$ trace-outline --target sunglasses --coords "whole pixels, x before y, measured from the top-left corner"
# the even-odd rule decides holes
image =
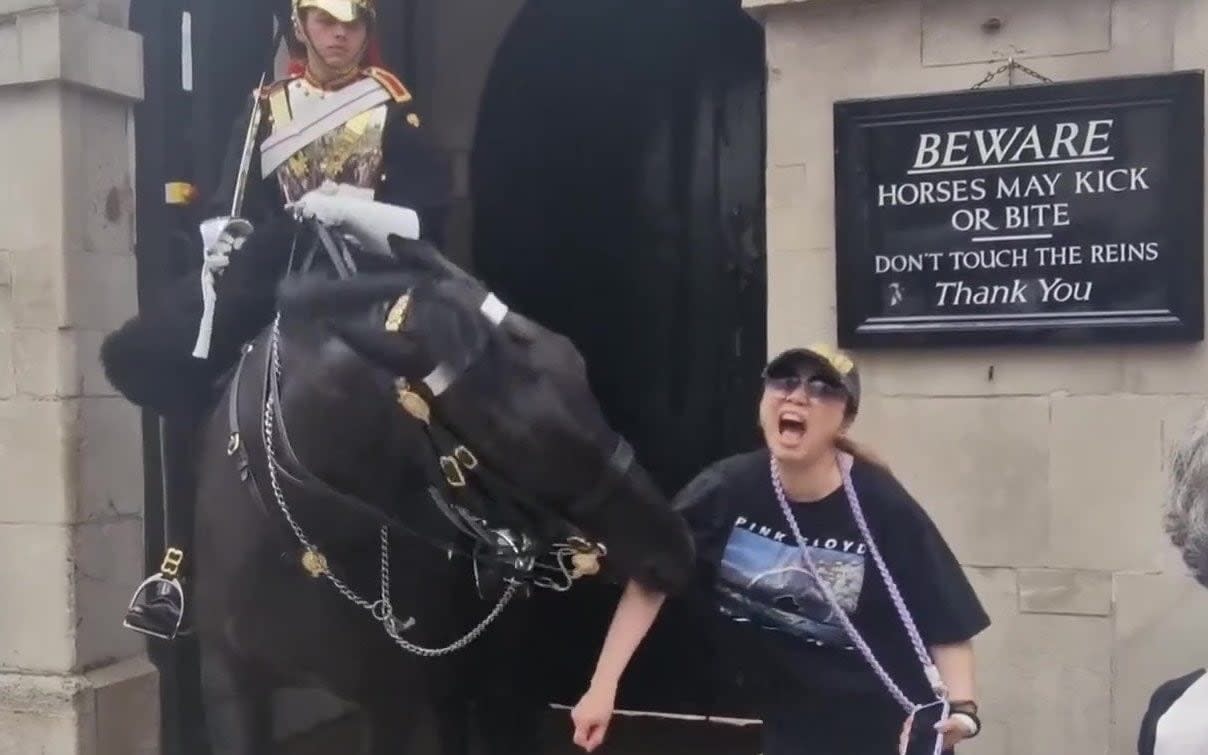
[[[785,375],[769,375],[765,377],[765,386],[774,391],[785,394],[790,394],[801,388],[805,390],[807,397],[812,400],[829,401],[846,400],[848,393],[843,387],[824,377],[816,375],[792,374]]]

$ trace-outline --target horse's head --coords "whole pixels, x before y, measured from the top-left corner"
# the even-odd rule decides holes
[[[611,569],[657,589],[676,590],[688,583],[693,565],[692,545],[685,524],[643,469],[624,440],[610,428],[589,385],[584,360],[570,340],[505,307],[476,280],[453,265],[428,244],[394,239],[392,245],[406,272],[361,276],[345,281],[305,280],[283,286],[281,301],[284,310],[313,315],[345,313],[385,304],[389,312],[372,324],[361,325],[361,319],[341,318],[332,325],[350,347],[404,381],[412,409],[430,410],[432,426],[472,452],[482,467],[467,474],[487,473],[543,509],[606,546]]]

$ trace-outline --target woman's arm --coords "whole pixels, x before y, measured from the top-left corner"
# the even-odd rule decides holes
[[[942,679],[949,692],[949,698],[954,701],[965,700],[975,700],[975,659],[972,641],[946,645],[938,645],[930,648],[930,652]]]
[[[972,641],[958,643],[932,646],[929,650],[942,680],[948,691],[948,699],[954,703],[965,701],[975,701],[975,659]],[[945,748],[951,748],[963,739],[979,733],[968,728],[973,724],[972,718],[956,715],[960,712],[958,704],[948,719],[939,723],[938,730],[945,735]]]
[[[664,594],[645,588],[631,580],[623,592],[602,647],[588,690],[571,713],[575,729],[573,742],[590,753],[602,744],[615,706],[616,693],[621,677],[637,649],[651,628],[665,600]]]

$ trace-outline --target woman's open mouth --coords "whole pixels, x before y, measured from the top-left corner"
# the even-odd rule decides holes
[[[793,412],[784,412],[779,416],[778,425],[778,433],[780,441],[788,445],[796,445],[802,441],[807,431],[807,423],[803,415]]]

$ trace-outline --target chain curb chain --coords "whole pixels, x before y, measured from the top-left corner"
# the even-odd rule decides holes
[[[771,476],[777,499],[801,551],[811,576],[840,620],[851,641],[855,644],[891,695],[908,714],[912,715],[924,707],[911,701],[882,666],[839,602],[828,583],[822,579],[787,500],[774,456],[771,461]],[[852,484],[849,469],[840,458],[839,463],[846,496],[854,518],[886,586],[897,611],[909,635],[916,654],[922,663],[938,700],[944,699],[946,693],[931,658],[926,655],[921,639],[893,579],[883,561],[868,528]]]
[[[985,77],[980,81],[972,86],[971,89],[979,89],[1000,75],[1013,69],[1018,69],[1036,79],[1045,83],[1054,83],[1052,79],[1019,62],[1012,57],[1007,62],[994,71],[987,73]]]
[[[388,526],[382,526],[380,534],[381,555],[380,559],[381,599],[373,603],[361,598],[328,568],[323,574],[346,599],[367,611],[382,624],[385,632],[401,648],[417,656],[433,658],[447,655],[462,649],[476,640],[498,617],[516,594],[517,584],[510,584],[490,613],[461,639],[441,648],[426,648],[403,639],[401,634],[405,627],[395,615],[390,598],[389,553]],[[305,549],[318,551],[309,540],[290,512],[279,482],[273,439],[273,401],[265,399],[263,415],[263,432],[270,482],[276,503],[299,542]],[[269,348],[273,380],[280,381],[279,331],[280,314],[273,322]]]

